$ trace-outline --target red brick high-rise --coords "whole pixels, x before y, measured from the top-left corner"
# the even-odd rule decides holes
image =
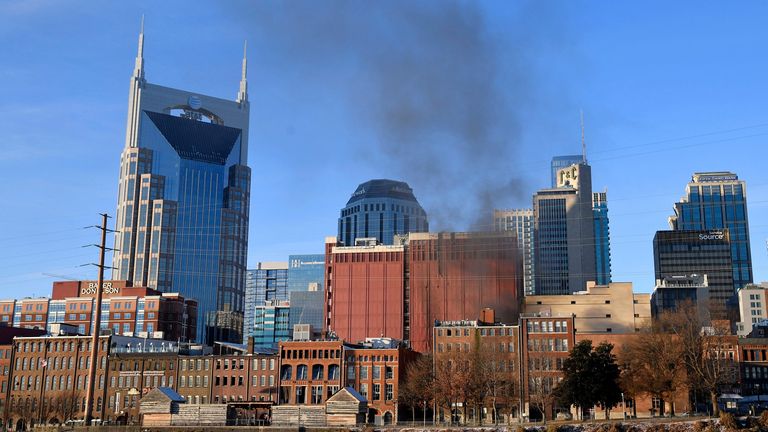
[[[424,353],[431,350],[432,328],[435,321],[475,319],[483,308],[494,308],[499,320],[505,322],[517,322],[522,296],[521,265],[514,236],[508,233],[493,233],[411,233],[392,246],[370,243],[347,247],[336,246],[336,238],[326,239],[326,320],[327,330],[348,341],[355,342],[370,337],[388,337],[409,341],[414,350]]]

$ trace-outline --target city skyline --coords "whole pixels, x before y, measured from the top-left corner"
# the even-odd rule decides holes
[[[540,43],[545,79],[537,84],[542,95],[565,87],[563,100],[544,95],[523,119],[531,122],[515,136],[515,151],[505,163],[483,161],[492,175],[508,168],[509,178],[496,177],[490,189],[461,189],[452,181],[429,182],[423,173],[399,169],[386,152],[423,162],[425,155],[373,143],[383,138],[353,114],[361,102],[347,93],[334,95],[355,72],[336,62],[360,58],[353,46],[339,55],[342,60],[322,61],[298,51],[281,52],[258,31],[234,18],[228,7],[215,7],[211,16],[198,6],[175,18],[172,5],[99,5],[87,2],[75,3],[70,14],[58,15],[60,6],[43,2],[39,5],[0,4],[0,32],[9,42],[9,55],[0,61],[0,90],[6,97],[0,105],[0,167],[6,180],[0,190],[14,209],[1,215],[0,296],[4,298],[49,295],[53,281],[67,278],[94,279],[95,273],[77,266],[96,260],[97,251],[80,247],[95,242],[97,235],[80,227],[95,223],[99,211],[113,212],[117,194],[116,173],[125,131],[125,81],[130,75],[141,13],[147,13],[145,66],[154,83],[235,99],[243,39],[249,39],[251,122],[249,165],[255,168],[250,186],[259,200],[252,200],[248,268],[259,262],[280,260],[289,254],[322,252],[324,237],[336,234],[338,213],[357,184],[379,177],[408,182],[437,229],[466,231],[477,225],[471,215],[483,213],[481,200],[463,205],[462,196],[518,183],[516,194],[500,193],[483,219],[490,230],[493,208],[528,208],[534,191],[548,185],[551,157],[580,150],[579,107],[584,109],[588,160],[593,169],[593,188],[610,192],[612,280],[634,282],[636,292],[650,292],[653,287],[653,233],[667,228],[667,217],[695,171],[732,171],[746,182],[755,283],[768,279],[766,250],[768,185],[763,179],[757,156],[768,129],[760,102],[768,92],[758,76],[766,66],[765,60],[745,56],[755,41],[742,35],[763,33],[754,17],[742,16],[743,32],[736,28],[723,42],[703,31],[717,18],[714,9],[701,10],[691,55],[674,51],[693,40],[673,34],[672,18],[653,18],[649,12],[610,42],[599,36],[618,29],[607,18],[631,13],[629,7],[608,6],[605,11],[567,7],[567,19],[553,12],[490,4],[462,8],[456,13],[482,16],[488,23],[486,31],[505,41],[521,35],[500,32],[506,20],[535,13],[546,24],[565,22],[568,29],[579,16],[601,25],[579,35],[567,29],[557,37],[574,36],[579,56],[549,39]],[[734,57],[730,69],[723,66],[698,69],[693,77],[691,64],[670,69],[663,77],[653,70],[627,67],[656,56],[671,62],[681,56],[696,65],[714,66],[696,57],[707,50]],[[665,31],[672,47],[659,47],[657,34],[641,41],[640,30],[656,26]],[[116,25],[99,24],[72,33],[95,13],[115,18]],[[569,60],[578,60],[570,78],[556,76]],[[462,222],[449,227],[444,216],[457,208]],[[29,37],[23,26],[45,26],[49,31]],[[622,44],[634,46],[634,58],[617,53]],[[187,24],[206,26],[204,34],[186,32]],[[364,81],[355,92],[375,91]],[[673,17],[682,15],[682,7],[669,12]],[[610,75],[614,68],[621,68],[622,77]],[[425,11],[444,19],[441,14],[425,6]],[[735,53],[725,53],[736,40]],[[306,66],[320,66],[306,75]],[[729,13],[752,15],[743,9]],[[509,67],[509,58],[498,61]]]

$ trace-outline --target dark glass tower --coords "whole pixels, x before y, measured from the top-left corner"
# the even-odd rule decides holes
[[[730,236],[733,284],[737,290],[753,282],[750,247],[745,182],[738,179],[736,174],[729,172],[705,172],[693,174],[691,182],[686,186],[686,195],[674,207],[675,214],[668,219],[672,230],[711,230],[728,229]]]
[[[731,248],[730,233],[726,228],[722,230],[693,230],[657,231],[653,239],[654,255],[655,279],[659,281],[669,278],[678,278],[693,275],[705,275],[708,282],[708,287],[710,314],[713,319],[730,319],[728,305],[735,293],[732,274]]]
[[[143,30],[139,38],[139,49],[130,87],[126,142],[121,157],[117,213],[113,279],[132,280],[135,286],[147,286],[165,292],[178,292],[199,302],[197,341],[209,344],[216,340],[238,342],[242,341],[243,308],[249,213],[250,169],[247,165],[249,106],[247,98],[246,62],[243,58],[240,90],[236,100],[231,101],[148,83],[143,76]]]
[[[404,182],[382,179],[376,179],[360,184],[352,195],[347,204],[341,211],[338,223],[339,229],[337,239],[346,246],[354,246],[356,238],[376,238],[380,243],[392,245],[396,234],[406,234],[410,232],[428,232],[429,228],[426,213],[416,199],[411,188]]]

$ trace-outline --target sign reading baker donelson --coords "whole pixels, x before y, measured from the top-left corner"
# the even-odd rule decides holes
[[[103,294],[109,295],[114,294],[119,294],[121,288],[114,286],[112,282],[104,282],[102,286]],[[97,291],[98,283],[96,282],[89,282],[87,287],[81,288],[80,295],[96,295]]]

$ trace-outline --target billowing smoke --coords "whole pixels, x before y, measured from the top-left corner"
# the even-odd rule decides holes
[[[347,83],[341,96],[350,106],[354,121],[373,133],[368,146],[360,155],[379,166],[383,165],[410,184],[429,215],[432,230],[490,229],[493,208],[530,204],[530,190],[515,172],[520,166],[516,149],[520,145],[525,117],[539,101],[536,59],[538,49],[562,34],[550,13],[533,4],[506,5],[508,17],[489,17],[478,2],[448,1],[427,2],[403,1],[295,1],[274,3],[244,2],[233,8],[233,15],[245,25],[248,32],[284,55],[306,63],[309,72],[313,67],[335,69],[346,75]]]

